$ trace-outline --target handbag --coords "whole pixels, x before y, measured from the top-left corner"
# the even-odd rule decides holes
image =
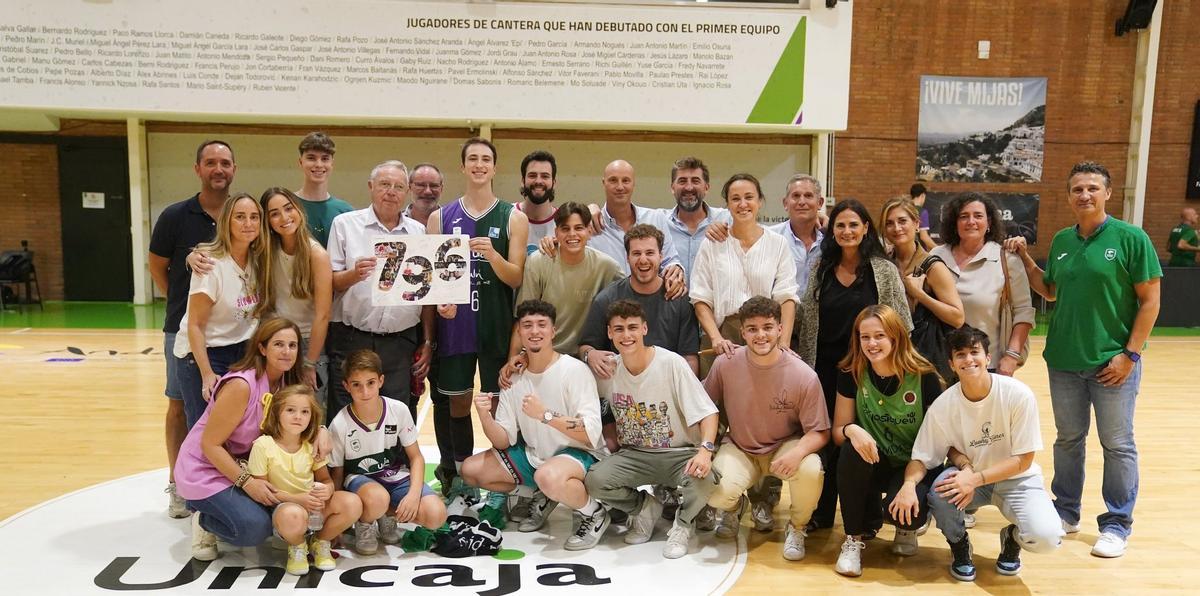
[[[938,373],[947,384],[953,383],[956,378],[949,363],[949,352],[946,337],[952,328],[941,320],[925,305],[918,303],[912,313],[913,329],[910,335],[914,349],[933,364]],[[915,275],[927,275],[929,268],[938,262],[943,262],[942,258],[931,255],[926,258],[914,272]]]
[[[1011,279],[1009,270],[1007,254],[1001,251],[1000,261],[1004,277],[1004,284],[1002,289],[999,315],[1000,337],[993,341],[1003,341],[1001,345],[1006,346],[1014,328],[1014,310],[1011,293]],[[1024,365],[1029,355],[1030,345],[1027,337],[1019,352],[1018,368]]]

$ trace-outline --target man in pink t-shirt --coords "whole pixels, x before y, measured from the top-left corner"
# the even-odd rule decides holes
[[[777,343],[782,331],[780,305],[769,298],[757,296],[744,303],[737,313],[746,346],[737,348],[731,355],[717,358],[704,384],[709,396],[726,414],[730,429],[712,464],[722,478],[708,504],[723,513],[716,534],[726,539],[737,534],[745,504],[743,493],[766,475],[773,475],[788,483],[791,497],[790,513],[782,554],[785,559],[794,561],[804,558],[805,528],[817,504],[822,488],[824,472],[817,452],[829,442],[830,424],[820,385],[815,372],[793,353],[781,349]]]

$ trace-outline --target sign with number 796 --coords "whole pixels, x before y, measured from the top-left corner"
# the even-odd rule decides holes
[[[471,267],[467,235],[398,235],[376,236],[373,242],[376,263],[371,280],[373,306],[463,304],[469,301]]]

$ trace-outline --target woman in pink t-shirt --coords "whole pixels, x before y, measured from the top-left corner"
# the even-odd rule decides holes
[[[269,482],[253,478],[238,462],[247,458],[254,440],[261,435],[264,395],[288,385],[301,382],[301,361],[298,357],[300,334],[296,324],[284,318],[273,318],[260,323],[250,341],[246,355],[217,383],[213,398],[182,444],[175,471],[178,494],[187,500],[188,507],[198,513],[193,516],[192,554],[195,559],[208,561],[217,558],[216,539],[240,546],[254,546],[263,542],[272,533],[271,508],[280,502]],[[328,435],[323,431],[316,442],[320,454],[328,453]]]

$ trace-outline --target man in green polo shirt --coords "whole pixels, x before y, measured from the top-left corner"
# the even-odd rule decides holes
[[[1132,513],[1138,491],[1138,458],[1133,432],[1134,409],[1141,375],[1140,354],[1159,314],[1161,268],[1149,237],[1141,228],[1109,216],[1104,207],[1111,194],[1111,177],[1105,167],[1092,161],[1076,164],[1069,175],[1068,202],[1078,224],[1059,231],[1052,240],[1044,272],[1027,252],[1023,237],[1008,240],[1005,247],[1021,255],[1032,288],[1048,300],[1057,302],[1044,349],[1057,435],[1054,447],[1054,476],[1051,487],[1065,532],[1079,532],[1087,434],[1091,408],[1095,410],[1097,432],[1103,449],[1104,465],[1102,496],[1109,510],[1097,517],[1100,534],[1091,554],[1108,558],[1124,555],[1132,523]]]
[[[1181,212],[1179,225],[1173,228],[1169,235],[1167,246],[1171,257],[1167,265],[1172,267],[1193,266],[1197,265],[1196,256],[1200,249],[1200,240],[1196,228],[1198,217],[1196,209],[1187,206]]]

